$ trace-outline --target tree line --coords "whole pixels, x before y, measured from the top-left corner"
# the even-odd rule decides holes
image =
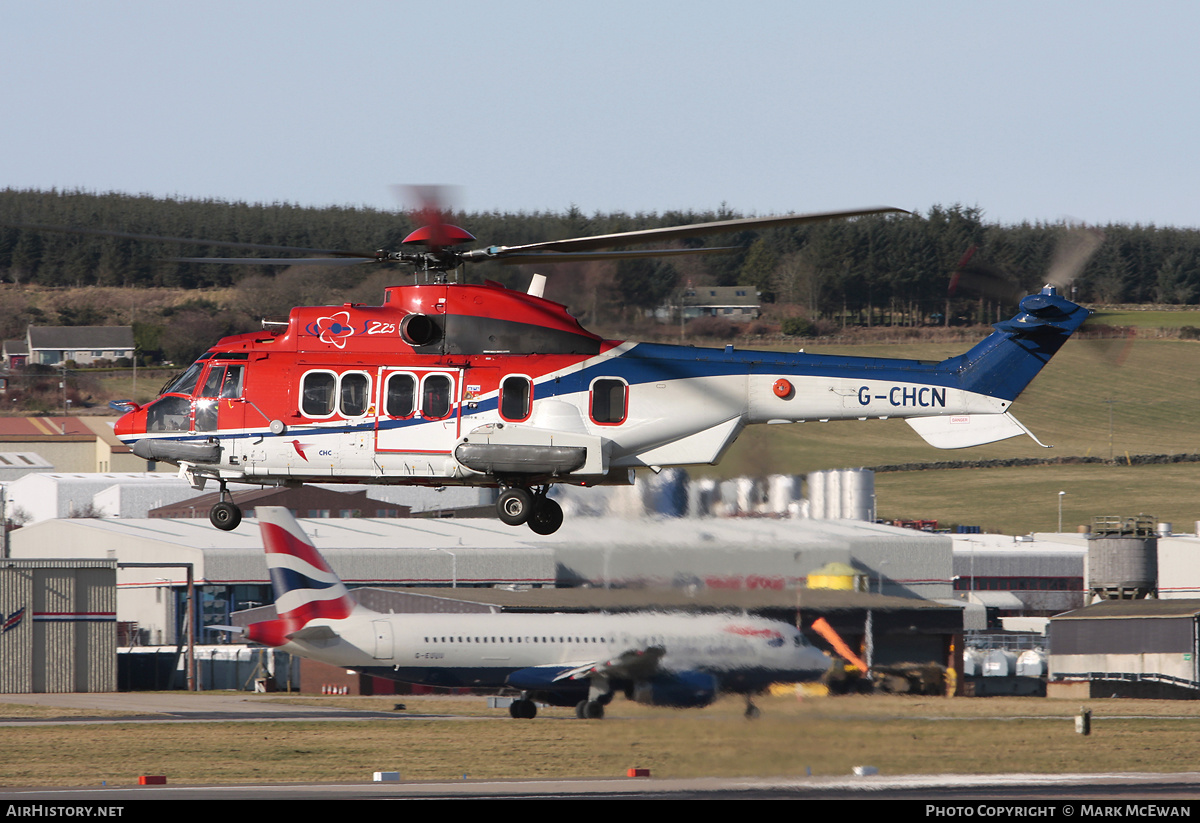
[[[670,259],[541,266],[539,272],[555,274],[549,294],[592,323],[632,316],[672,300],[687,286],[748,284],[762,293],[762,300],[814,319],[837,317],[843,321],[933,324],[987,321],[1012,309],[1017,296],[1040,288],[1071,228],[1061,223],[1002,225],[986,221],[979,207],[935,206],[922,213],[868,217],[712,237],[706,244],[738,247],[735,253]],[[288,276],[280,267],[182,263],[175,258],[244,254],[195,244],[24,229],[11,224],[41,224],[117,231],[132,234],[354,251],[397,248],[415,225],[410,214],[375,209],[174,199],[112,193],[14,190],[0,189],[0,281],[49,287],[114,286],[198,289],[236,286],[263,299],[275,291],[282,304],[339,297],[369,285],[378,300],[378,282],[404,283],[405,272],[378,273],[374,265],[310,271],[284,289]],[[1104,239],[1069,288],[1076,300],[1095,303],[1200,304],[1200,230],[1149,225],[1112,224],[1094,228]],[[459,212],[449,218],[487,244],[507,245],[740,217],[732,211],[586,214],[573,206],[561,212]],[[528,268],[483,263],[465,273],[468,283],[489,279],[524,288]],[[963,286],[950,296],[947,287],[957,269]]]

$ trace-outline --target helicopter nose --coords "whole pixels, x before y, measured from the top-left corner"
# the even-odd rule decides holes
[[[137,434],[145,433],[145,413],[141,409],[129,412],[121,416],[114,425],[114,433],[118,438],[122,438]]]

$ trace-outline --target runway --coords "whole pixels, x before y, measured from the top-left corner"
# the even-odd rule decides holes
[[[96,715],[78,714],[61,717],[0,718],[0,726],[57,725],[119,723],[144,723],[149,724],[211,722],[364,721],[423,719],[475,720],[480,718],[357,710],[348,709],[331,702],[331,706],[297,705],[287,703],[284,695],[277,701],[264,696],[221,693],[77,693],[0,695],[0,702],[83,712],[96,711]]]

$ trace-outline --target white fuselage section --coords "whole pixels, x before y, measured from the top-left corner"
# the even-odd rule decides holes
[[[361,609],[344,620],[313,620],[305,627],[328,626],[337,634],[337,639],[291,642],[282,649],[335,665],[361,669],[388,667],[401,674],[412,670],[416,682],[439,680],[438,671],[456,674],[455,681],[500,687],[509,673],[532,667],[601,665],[624,654],[658,647],[665,650],[657,666],[665,671],[703,671],[719,676],[736,672],[765,672],[774,677],[798,681],[813,679],[828,667],[828,659],[792,626],[759,618],[716,615],[696,616],[677,614],[592,614],[386,615]]]

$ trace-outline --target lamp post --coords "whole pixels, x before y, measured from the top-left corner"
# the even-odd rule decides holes
[[[451,556],[452,560],[452,588],[457,588],[457,561],[455,553],[445,549],[437,547],[431,547],[430,551],[439,552],[443,552]]]
[[[1063,497],[1066,493],[1065,491],[1058,491],[1058,533],[1062,534],[1062,511]]]

